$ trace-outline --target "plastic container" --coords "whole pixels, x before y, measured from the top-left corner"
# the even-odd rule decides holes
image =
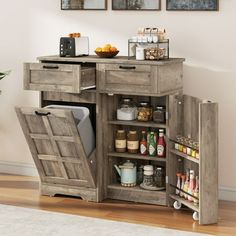
[[[95,137],[91,122],[89,116],[89,109],[85,107],[75,106],[52,105],[51,105],[47,106],[44,108],[65,109],[71,110],[75,119],[75,120],[79,134],[81,138],[81,141],[83,145],[85,152],[87,156],[88,157],[95,148]]]

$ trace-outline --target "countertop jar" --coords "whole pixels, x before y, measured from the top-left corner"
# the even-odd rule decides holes
[[[137,117],[138,121],[151,121],[153,116],[153,109],[149,102],[140,102],[138,108],[138,112]]]
[[[135,104],[131,98],[123,98],[121,101],[117,110],[117,119],[120,120],[135,120],[137,115],[137,108]]]
[[[166,107],[164,106],[157,106],[154,111],[153,114],[153,121],[157,123],[165,123],[166,121]]]

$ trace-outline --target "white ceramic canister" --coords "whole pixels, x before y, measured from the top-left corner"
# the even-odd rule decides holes
[[[145,58],[144,47],[140,46],[137,46],[136,49],[136,60],[144,60]]]

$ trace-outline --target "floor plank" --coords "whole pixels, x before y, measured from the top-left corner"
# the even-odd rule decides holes
[[[219,210],[219,221],[217,225],[201,226],[192,220],[192,212],[187,210],[182,210],[178,211],[165,207],[143,204],[138,204],[134,203],[110,200],[107,200],[101,203],[93,203],[84,201],[78,198],[75,198],[63,196],[52,197],[40,196],[39,187],[39,179],[35,177],[16,176],[1,174],[0,177],[0,203],[5,204],[30,208],[66,213],[112,220],[128,222],[167,228],[206,233],[217,235],[236,235],[236,203],[232,202],[220,201]]]

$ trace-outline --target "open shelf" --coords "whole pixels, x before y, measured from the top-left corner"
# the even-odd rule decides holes
[[[173,194],[170,194],[170,197],[175,200],[186,206],[194,211],[199,212],[199,210],[198,206],[195,205],[191,202],[187,200],[185,200],[185,199]]]
[[[121,200],[131,201],[145,203],[153,204],[166,205],[166,191],[155,191],[145,190],[139,187],[140,186],[130,187],[124,187],[119,184],[111,184],[109,185],[108,186],[108,198],[116,199]]]
[[[180,152],[174,149],[171,149],[170,152],[174,154],[182,157],[186,159],[196,163],[199,164],[199,160],[186,154],[182,152]]]
[[[166,158],[154,157],[146,155],[137,154],[123,153],[114,152],[110,152],[109,151],[108,156],[113,157],[118,157],[130,159],[147,160],[153,161],[166,162]]]
[[[125,121],[115,120],[112,120],[108,121],[108,124],[118,125],[131,126],[148,127],[157,128],[161,128],[166,129],[167,127],[167,125],[165,124],[156,123],[152,121],[146,122],[142,122],[134,120],[135,121]]]

